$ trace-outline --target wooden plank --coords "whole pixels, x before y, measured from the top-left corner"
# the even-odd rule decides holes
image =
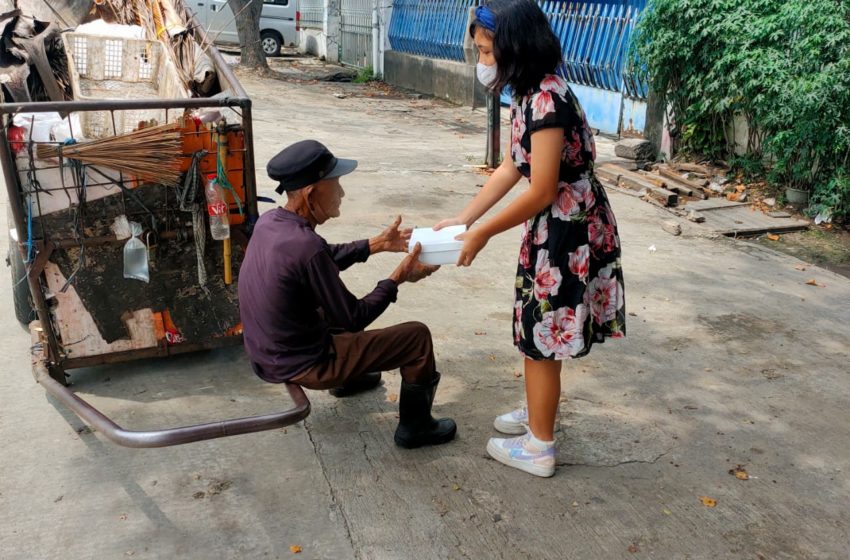
[[[737,202],[729,201],[724,198],[710,198],[710,199],[692,202],[689,202],[686,207],[687,209],[702,212],[741,206],[750,206],[752,203],[744,202]]]
[[[63,293],[61,289],[67,280],[57,265],[51,262],[45,266],[45,276],[49,290],[57,303],[52,312],[58,329],[58,333],[63,343],[63,349],[69,356],[74,358],[153,347],[158,346],[155,334],[153,313],[151,309],[140,309],[127,314],[123,318],[131,337],[109,343],[100,335],[94,320],[77,293],[76,288],[73,284]]]
[[[678,195],[664,188],[658,187],[651,182],[647,180],[641,175],[637,173],[624,170],[621,174],[620,183],[630,188],[637,190],[645,190],[650,197],[661,202],[666,206],[675,206],[678,202]]]
[[[662,188],[668,188],[667,184],[663,178],[659,176],[646,171],[642,170],[638,172],[647,180],[652,183],[656,186]],[[667,190],[673,190],[672,188]]]
[[[809,225],[807,221],[782,218],[772,218],[761,212],[747,207],[738,206],[716,210],[702,214],[706,217],[705,225],[715,232],[726,236],[749,236],[767,233],[781,233],[808,229]]]
[[[668,178],[689,187],[698,192],[702,192],[703,187],[707,186],[709,182],[707,180],[703,181],[694,181],[684,178],[677,172],[665,166],[657,166],[657,172],[662,176]]]
[[[691,172],[698,173],[708,176],[712,174],[711,170],[705,166],[698,164],[688,163],[684,162],[680,163],[674,162],[672,164],[673,168],[679,171]]]
[[[604,164],[594,169],[595,173],[599,178],[603,178],[610,181],[615,184],[619,182],[620,176],[622,172],[622,168],[614,165],[608,164]]]

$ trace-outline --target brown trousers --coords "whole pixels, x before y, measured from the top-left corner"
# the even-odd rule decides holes
[[[332,335],[331,357],[326,361],[315,365],[288,381],[312,390],[323,390],[341,386],[347,382],[369,372],[390,370],[400,368],[402,378],[409,383],[423,384],[433,380],[435,372],[435,361],[431,334],[426,325],[418,322],[409,322],[382,329]]]

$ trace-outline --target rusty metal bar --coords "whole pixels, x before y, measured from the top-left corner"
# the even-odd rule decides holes
[[[309,415],[311,407],[309,400],[301,387],[293,384],[285,384],[294,405],[291,409],[281,412],[180,427],[148,431],[134,431],[123,428],[78,396],[74,392],[51,377],[44,361],[40,360],[34,366],[36,379],[46,391],[70,409],[81,419],[112,442],[126,447],[141,448],[163,447],[279,428],[291,425],[304,419]]]
[[[26,231],[24,227],[24,217],[20,193],[21,189],[19,179],[7,135],[4,131],[0,130],[0,158],[3,162],[3,172],[6,185],[7,195],[14,222],[14,226],[18,234],[18,242],[10,250],[22,251],[21,239]],[[48,353],[50,360],[56,360],[60,355],[58,341],[51,322],[46,302],[39,280],[40,274],[33,274],[28,269],[27,280],[34,305],[39,318],[47,333]],[[27,239],[28,244],[33,240]],[[0,123],[2,123],[2,116],[0,116]]]
[[[128,100],[112,99],[53,102],[41,102],[7,103],[0,104],[0,113],[8,114],[22,112],[32,113],[51,112],[97,111],[116,110],[165,109],[177,109],[215,107],[242,107],[249,101],[245,98],[225,97],[223,98],[190,98],[158,99],[132,99]]]
[[[204,350],[209,350],[242,344],[243,340],[242,335],[224,336],[209,339],[199,343],[186,343],[171,345],[163,345],[124,351],[75,358],[69,357],[64,358],[61,364],[63,368],[71,369],[126,362],[140,359],[157,358],[165,357]]]

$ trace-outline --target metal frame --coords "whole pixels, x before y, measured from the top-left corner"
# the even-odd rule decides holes
[[[54,249],[79,245],[74,239],[42,240],[37,244],[38,254],[27,273],[28,286],[40,321],[32,327],[39,327],[46,343],[45,352],[33,362],[33,373],[37,382],[84,421],[115,443],[130,447],[161,447],[277,428],[293,424],[305,418],[310,413],[310,403],[300,386],[285,384],[295,406],[283,412],[252,417],[231,419],[210,423],[143,432],[126,430],[87,403],[67,387],[65,370],[96,365],[117,363],[145,358],[166,356],[242,343],[242,336],[225,336],[199,344],[163,345],[157,347],[78,358],[67,358],[61,352],[41,285],[41,277]],[[245,146],[244,181],[247,224],[252,224],[258,217],[251,100],[221,55],[213,46],[207,51],[217,70],[222,89],[234,92],[234,97],[149,100],[110,100],[54,102],[0,103],[0,154],[9,202],[15,227],[19,234],[17,250],[23,251],[24,211],[20,196],[22,188],[6,132],[12,115],[21,112],[41,113],[48,112],[70,113],[75,111],[208,108],[221,107],[238,108],[241,112]],[[193,22],[193,33],[199,44],[209,44],[202,27]],[[109,244],[118,242],[114,237],[86,239],[86,243]],[[247,235],[236,228],[233,235],[236,241],[247,246]]]

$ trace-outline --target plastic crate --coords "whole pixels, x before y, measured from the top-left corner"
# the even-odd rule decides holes
[[[75,100],[132,99],[162,99],[187,98],[191,96],[182,83],[174,65],[168,58],[163,44],[155,41],[88,35],[69,32],[62,35],[71,73],[71,84]],[[137,129],[140,122],[155,119],[159,125],[166,123],[166,111],[162,109],[144,109],[139,110],[90,111],[80,113],[83,138],[93,139],[127,133]],[[175,121],[181,116],[177,110],[168,112],[169,121]]]

